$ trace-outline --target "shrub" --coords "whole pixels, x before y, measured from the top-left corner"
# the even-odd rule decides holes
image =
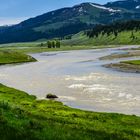
[[[2,108],[6,110],[10,109],[10,107],[9,103],[5,101],[1,101],[0,104],[0,108]]]
[[[56,95],[52,94],[48,94],[47,93],[46,98],[53,99],[58,98]]]

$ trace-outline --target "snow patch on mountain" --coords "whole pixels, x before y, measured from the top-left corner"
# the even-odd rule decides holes
[[[117,10],[110,8],[98,5],[96,5],[92,3],[90,3],[90,5],[96,8],[97,8],[109,11],[110,12],[114,12],[112,13],[117,12],[121,12],[121,10]]]
[[[140,5],[139,5],[135,7],[137,8],[135,9],[140,9]]]

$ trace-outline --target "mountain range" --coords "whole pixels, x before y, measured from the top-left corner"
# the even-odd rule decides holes
[[[77,33],[83,30],[89,29],[94,27],[95,25],[100,24],[109,24],[116,21],[136,20],[140,20],[140,0],[121,0],[123,1],[108,2],[107,4],[103,5],[98,4],[94,3],[89,3],[89,2],[76,5],[72,7],[68,7],[49,12],[39,16],[32,18],[31,18],[16,25],[8,26],[4,26],[0,27],[0,43],[22,42],[36,41],[37,40],[42,39],[59,38],[63,38],[63,37],[68,35]]]

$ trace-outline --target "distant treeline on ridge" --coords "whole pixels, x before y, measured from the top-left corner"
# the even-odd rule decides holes
[[[97,26],[92,29],[87,31],[86,33],[89,38],[91,38],[98,37],[101,33],[101,35],[105,35],[110,36],[108,35],[114,34],[115,37],[119,36],[118,35],[118,33],[125,31],[132,31],[132,38],[134,38],[134,36],[133,32],[136,31],[140,30],[140,20],[138,21],[131,20],[131,21],[122,22],[118,22],[108,25],[95,25]]]

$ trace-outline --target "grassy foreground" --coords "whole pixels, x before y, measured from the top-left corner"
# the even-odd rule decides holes
[[[28,55],[21,53],[13,51],[5,50],[1,50],[0,53],[0,65],[5,64],[19,63],[28,62],[32,62],[36,61],[34,58]]]
[[[63,105],[62,103],[51,100],[36,100],[35,96],[28,95],[27,93],[11,88],[5,86],[0,84],[0,139],[3,140],[45,140],[133,140],[140,140],[140,118],[135,116],[130,116],[118,114],[97,113],[85,111],[81,111],[77,109],[73,109],[69,107]]]

